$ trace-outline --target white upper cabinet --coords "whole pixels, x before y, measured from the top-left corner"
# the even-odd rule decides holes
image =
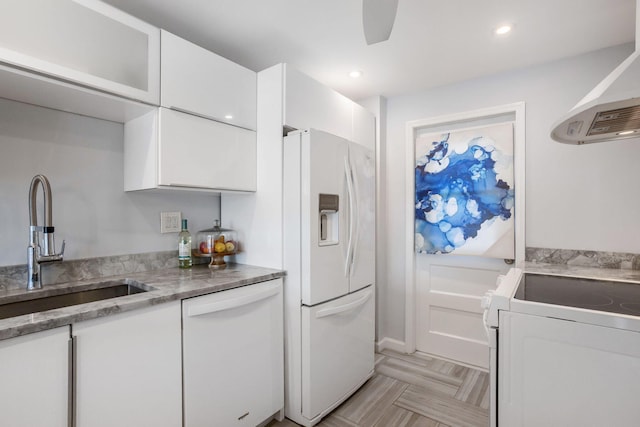
[[[161,108],[125,123],[125,191],[161,188],[175,188],[220,191],[236,191],[251,192],[256,191],[256,93],[257,77],[256,73],[163,30],[161,34]]]
[[[352,107],[353,101],[325,86],[303,73],[287,65],[285,69],[284,108],[284,125],[296,129],[307,129],[312,128],[325,131],[352,141]]]
[[[307,129],[312,128],[325,131],[365,146],[371,149],[375,149],[375,118],[373,114],[355,102],[290,66],[284,65],[284,110],[283,125],[289,128],[298,129]]]
[[[376,140],[375,117],[370,111],[358,104],[353,103],[352,128],[352,136],[351,140],[361,145],[362,145],[375,152],[376,148],[375,144]]]
[[[252,130],[256,130],[256,87],[257,77],[256,73],[203,48],[163,30],[161,34],[161,106],[201,116]]]
[[[256,132],[161,107],[155,111],[126,123],[124,130],[124,179],[125,191],[161,188],[175,188],[220,191],[256,191]]]
[[[0,17],[0,62],[66,81],[158,106],[159,98],[160,34],[157,28],[97,0],[62,0],[52,1],[30,0],[4,0]]]

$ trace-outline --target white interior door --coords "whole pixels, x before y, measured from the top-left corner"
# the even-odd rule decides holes
[[[415,252],[417,238],[415,214],[416,209],[407,209],[406,223],[407,229],[406,266],[407,282],[406,304],[407,308],[406,327],[406,347],[410,352],[414,349],[427,353],[484,368],[489,368],[489,347],[482,320],[481,298],[488,290],[495,289],[498,275],[506,273],[510,266],[505,263],[502,256],[467,255],[422,253]],[[407,124],[407,181],[406,196],[407,206],[416,206],[416,175],[425,172],[436,173],[452,164],[459,164],[460,157],[452,161],[453,153],[460,154],[467,152],[480,153],[472,150],[459,150],[460,145],[450,139],[448,134],[493,125],[505,132],[504,124],[512,123],[513,141],[510,155],[506,133],[479,132],[484,136],[502,135],[493,141],[503,141],[497,157],[491,154],[491,160],[512,161],[513,182],[509,184],[515,194],[513,211],[514,229],[512,236],[503,235],[491,248],[500,242],[503,249],[513,244],[516,266],[524,261],[525,203],[524,103],[512,104],[411,122]],[[426,145],[428,155],[418,157],[417,142],[423,143],[421,153],[425,152],[425,141],[417,141],[422,136],[433,136],[434,134],[442,136],[440,140],[434,139],[432,146]],[[489,164],[483,165],[485,170],[495,170],[498,177],[510,169],[503,163],[501,169]],[[449,206],[450,199],[443,199],[446,214],[452,216],[460,206]],[[452,193],[459,187],[459,181],[450,179],[444,173]],[[435,222],[425,216],[428,222],[437,223],[439,227],[448,225],[436,218]],[[468,141],[468,149],[479,140],[473,139]],[[473,211],[474,207],[464,203],[464,209]],[[484,146],[490,151],[491,144],[484,141]],[[433,213],[438,213],[437,201]],[[440,191],[443,198],[447,192]],[[442,184],[440,190],[448,188]]]
[[[489,289],[495,289],[498,275],[506,273],[510,266],[502,260],[473,257],[456,257],[448,255],[416,255],[416,347],[419,351],[444,357],[483,368],[489,368],[489,347],[482,320],[481,298]]]

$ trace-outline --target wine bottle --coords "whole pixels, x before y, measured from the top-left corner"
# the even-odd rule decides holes
[[[191,235],[188,230],[187,225],[187,219],[182,219],[182,229],[179,235],[179,242],[178,247],[179,251],[178,258],[179,268],[192,268],[192,259],[191,255],[192,239]]]

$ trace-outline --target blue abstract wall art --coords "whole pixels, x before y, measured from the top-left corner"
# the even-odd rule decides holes
[[[419,135],[416,139],[415,192],[415,248],[417,253],[475,255],[508,259],[514,259],[514,186],[513,163],[513,123],[501,123],[492,125],[449,132]]]

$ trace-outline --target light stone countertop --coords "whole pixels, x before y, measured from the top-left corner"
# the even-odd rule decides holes
[[[535,273],[597,279],[605,280],[629,282],[635,282],[640,284],[640,270],[603,268],[579,266],[563,264],[554,264],[530,262],[524,263],[524,271],[530,273]]]
[[[102,283],[114,280],[130,280],[141,283],[153,289],[146,292],[46,311],[18,316],[0,320],[0,340],[5,339],[75,323],[172,301],[230,289],[283,277],[285,271],[239,264],[227,264],[227,268],[222,270],[210,270],[206,264],[195,265],[190,269],[173,268],[64,283],[56,285],[44,285],[42,290],[27,291],[26,287],[17,289],[13,286],[0,287],[0,304],[31,299],[35,296],[47,296],[61,293],[70,288],[87,289],[100,288]]]

